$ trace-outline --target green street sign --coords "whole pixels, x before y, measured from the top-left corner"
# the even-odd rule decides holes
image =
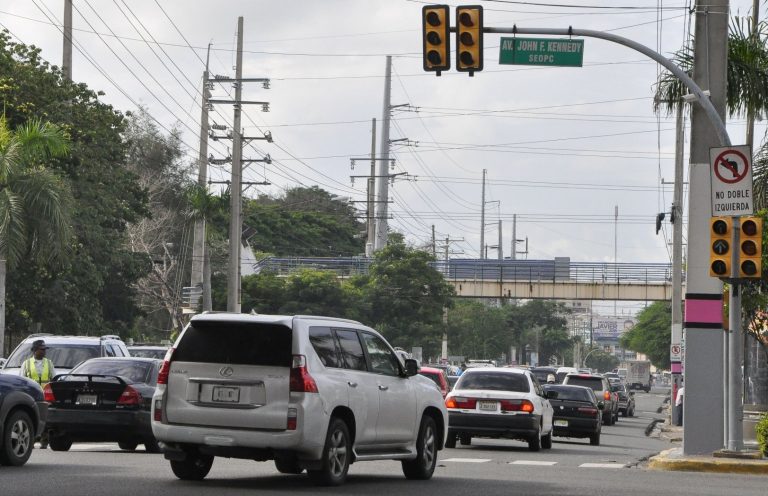
[[[515,38],[501,38],[499,63],[511,65],[535,65],[581,67],[583,62],[583,56],[584,40],[580,39],[527,38],[513,37]]]

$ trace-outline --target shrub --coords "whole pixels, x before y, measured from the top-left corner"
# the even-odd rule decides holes
[[[759,446],[764,455],[768,456],[768,413],[763,414],[756,426],[756,435]]]

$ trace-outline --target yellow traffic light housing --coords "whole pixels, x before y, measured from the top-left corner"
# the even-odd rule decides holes
[[[439,77],[442,70],[450,70],[450,36],[449,7],[446,5],[427,5],[422,8],[423,60],[423,67],[425,71],[436,72]]]
[[[710,221],[710,277],[727,278],[731,276],[731,260],[732,218],[728,217],[712,217]]]
[[[456,9],[456,69],[461,72],[469,72],[469,76],[473,76],[474,72],[483,70],[483,10],[482,6],[476,5],[470,6],[458,6]]]
[[[739,264],[738,277],[751,279],[756,278],[760,278],[762,274],[762,248],[763,218],[754,216],[740,217],[740,226],[741,230],[739,244]]]

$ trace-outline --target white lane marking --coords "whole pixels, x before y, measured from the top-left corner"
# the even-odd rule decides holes
[[[107,444],[87,443],[74,443],[70,450],[73,451],[103,450],[119,450],[119,448],[116,444],[112,443]]]
[[[627,464],[615,463],[584,463],[578,466],[581,468],[624,468]]]
[[[470,463],[483,463],[491,461],[491,459],[468,458],[451,458],[447,459],[440,460],[443,462],[449,462]]]
[[[514,465],[519,465],[540,466],[553,466],[559,462],[553,461],[539,461],[521,460],[517,460],[512,462],[509,462],[509,464]]]

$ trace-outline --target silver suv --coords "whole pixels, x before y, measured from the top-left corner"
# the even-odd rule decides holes
[[[160,443],[175,475],[184,480],[201,480],[207,475],[216,456],[275,462],[278,472],[299,474],[306,469],[314,482],[323,485],[343,484],[350,464],[356,461],[391,459],[401,460],[406,478],[430,479],[436,465],[437,451],[443,448],[448,417],[441,394],[430,380],[417,374],[416,360],[400,361],[391,346],[374,330],[355,321],[313,316],[277,316],[222,313],[208,313],[194,316],[169,351],[159,373],[157,390],[153,399],[153,433]]]

